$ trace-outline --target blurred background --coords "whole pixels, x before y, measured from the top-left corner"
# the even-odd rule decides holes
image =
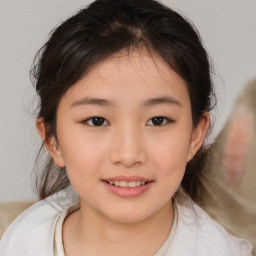
[[[36,198],[33,189],[33,177],[31,177],[34,159],[40,146],[40,141],[35,128],[35,116],[33,112],[36,105],[36,94],[28,76],[35,54],[47,39],[50,31],[62,21],[73,14],[78,10],[92,1],[84,0],[50,0],[0,0],[0,159],[1,163],[0,172],[0,202],[9,201],[31,200]],[[166,4],[192,21],[199,31],[205,46],[212,60],[215,70],[213,77],[218,99],[218,105],[214,115],[215,122],[213,138],[220,132],[231,112],[235,100],[247,82],[256,77],[256,0],[161,0]]]

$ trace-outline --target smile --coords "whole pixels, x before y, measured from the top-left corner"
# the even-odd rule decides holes
[[[138,187],[142,185],[144,185],[147,183],[143,181],[144,182],[138,181],[129,181],[131,182],[123,181],[106,181],[111,185],[112,185],[125,188],[125,187],[127,188],[131,188]]]
[[[121,197],[129,198],[131,197],[135,197],[139,196],[143,194],[153,185],[154,181],[152,180],[137,176],[128,177],[124,176],[118,176],[114,177],[110,177],[112,178],[102,180],[103,183],[110,192]]]

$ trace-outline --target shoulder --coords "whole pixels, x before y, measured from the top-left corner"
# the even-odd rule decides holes
[[[55,226],[59,216],[64,210],[74,204],[73,200],[70,197],[67,201],[62,192],[57,194],[49,197],[44,200],[40,201],[33,205],[25,211],[12,223],[3,236],[0,242],[0,256],[11,256],[24,255],[28,256],[37,255],[37,256],[44,255],[54,255],[54,236]]]
[[[197,247],[199,251],[203,254],[204,253],[210,252],[214,255],[237,256],[247,256],[251,255],[252,248],[250,244],[246,240],[237,238],[229,234],[221,225],[216,222],[201,208],[198,205],[194,204],[193,205],[195,219],[197,222],[198,242]]]
[[[183,204],[176,203],[178,215],[178,222],[174,239],[169,251],[167,251],[171,253],[169,255],[183,255],[189,256],[195,255],[199,256],[203,255],[212,256],[250,256],[252,249],[251,245],[245,240],[236,238],[232,236],[221,226],[217,223],[205,212],[199,206],[192,202],[192,200],[188,200],[188,202],[183,205]]]

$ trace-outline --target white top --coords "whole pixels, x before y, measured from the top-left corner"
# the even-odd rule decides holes
[[[0,256],[63,256],[64,254],[62,243],[62,237],[61,233],[63,220],[68,213],[72,208],[76,207],[79,202],[79,198],[73,191],[69,192],[63,191],[37,203],[32,206],[23,213],[15,220],[4,234],[0,243]],[[247,241],[236,238],[230,235],[218,224],[214,221],[198,206],[190,200],[185,205],[175,201],[177,209],[177,224],[175,229],[174,226],[167,240],[157,253],[157,256],[163,255],[170,256],[206,256],[251,256],[252,247]]]

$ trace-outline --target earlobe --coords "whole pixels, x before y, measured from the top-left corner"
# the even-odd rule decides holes
[[[36,121],[36,127],[39,134],[47,150],[52,157],[56,165],[60,166],[58,167],[63,167],[65,166],[60,148],[57,141],[56,140],[55,136],[51,136],[47,138],[46,131],[45,123],[43,118],[38,118]]]
[[[204,112],[203,117],[202,115],[201,119],[196,127],[195,126],[192,132],[189,151],[187,162],[191,160],[202,145],[204,141],[205,137],[210,125],[210,121],[209,112]]]

